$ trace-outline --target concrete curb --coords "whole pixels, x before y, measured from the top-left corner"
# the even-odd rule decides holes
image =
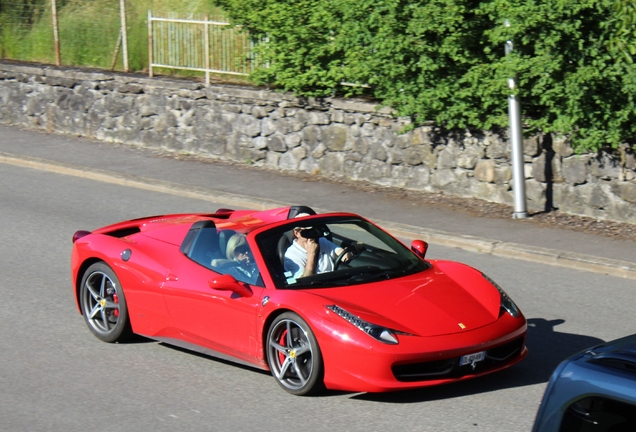
[[[516,259],[609,275],[636,280],[636,263],[538,247],[440,231],[387,221],[375,220],[378,224],[396,236],[411,240],[417,238],[424,240],[431,244],[458,248],[472,252],[489,254],[500,257]],[[252,208],[262,210],[290,205],[289,203],[263,199],[163,181],[97,169],[79,167],[59,162],[31,157],[0,152],[0,163],[50,172],[146,190],[214,202],[232,207]],[[316,209],[323,213],[334,210]]]

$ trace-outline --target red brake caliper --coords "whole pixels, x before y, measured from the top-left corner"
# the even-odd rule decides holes
[[[115,294],[113,294],[113,301],[116,305],[117,304],[119,303],[118,299],[118,296],[115,292]],[[114,315],[114,316],[118,317],[119,315],[119,309],[115,309],[113,313]]]
[[[279,344],[284,347],[286,347],[286,340],[287,330],[285,330],[281,335],[279,338]],[[285,356],[283,353],[279,352],[278,354],[279,358],[279,363],[282,365],[285,360]]]

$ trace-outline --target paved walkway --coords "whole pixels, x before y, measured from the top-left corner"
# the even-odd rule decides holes
[[[262,209],[293,204],[309,205],[318,211],[350,211],[368,217],[398,236],[409,239],[420,238],[432,244],[461,248],[466,250],[608,274],[636,280],[636,243],[556,228],[541,227],[527,221],[483,218],[419,203],[409,199],[401,199],[329,183],[309,181],[253,168],[159,157],[151,152],[114,144],[109,144],[0,126],[0,162],[85,178],[213,201],[229,207]]]

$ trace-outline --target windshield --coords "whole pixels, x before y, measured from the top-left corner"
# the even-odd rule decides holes
[[[359,218],[343,217],[327,217],[319,219],[302,220],[259,234],[256,239],[259,248],[277,288],[312,288],[345,286],[384,280],[408,275],[426,270],[429,266],[398,241],[372,224]]]

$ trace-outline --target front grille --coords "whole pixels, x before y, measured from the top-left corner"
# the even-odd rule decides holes
[[[524,343],[524,337],[520,337],[506,344],[494,348],[487,351],[485,359],[475,364],[474,367],[470,365],[459,366],[459,357],[434,361],[395,365],[391,368],[396,379],[403,382],[411,382],[450,378],[459,378],[463,376],[481,373],[501,366],[507,363],[515,357],[520,354]]]

